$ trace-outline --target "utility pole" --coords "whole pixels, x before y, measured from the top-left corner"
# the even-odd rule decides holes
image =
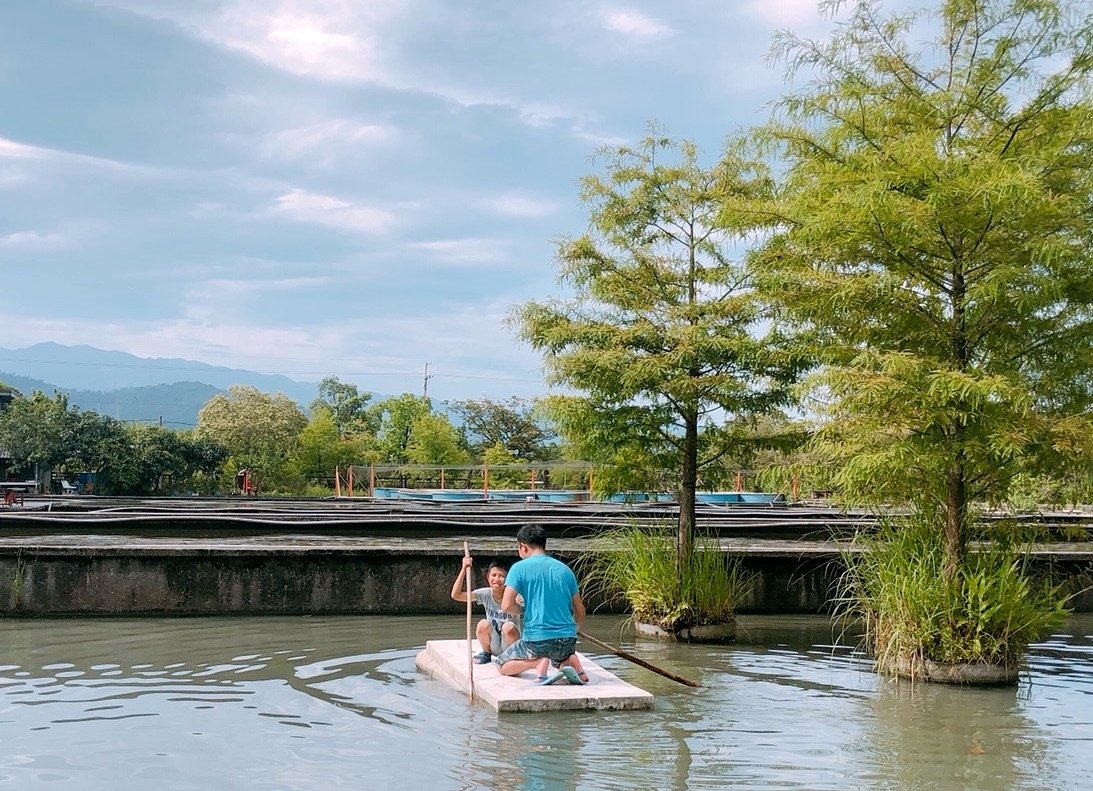
[[[423,393],[423,397],[428,397],[428,387],[429,381],[432,377],[428,372],[430,363],[426,361],[425,366],[424,382]]]

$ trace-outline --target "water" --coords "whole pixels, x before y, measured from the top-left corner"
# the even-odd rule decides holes
[[[1088,672],[1093,654],[1093,617],[1072,618],[1067,631],[1033,648],[1028,670],[1017,689],[974,690],[890,682],[873,675],[868,661],[854,650],[854,636],[838,637],[824,618],[762,617],[741,619],[741,641],[726,648],[625,643],[627,649],[705,685],[694,691],[597,650],[588,652],[597,662],[658,696],[654,712],[520,714],[499,716],[486,706],[468,707],[464,693],[415,673],[414,656],[426,640],[460,636],[461,618],[252,618],[5,621],[0,628],[0,788],[68,790],[390,789],[536,791],[640,789],[981,790],[1086,789],[1093,764],[1093,685]],[[618,620],[596,617],[586,631],[619,642]]]

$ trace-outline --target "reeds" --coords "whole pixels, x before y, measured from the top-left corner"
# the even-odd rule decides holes
[[[678,561],[674,530],[654,525],[636,524],[607,531],[601,535],[596,550],[584,556],[578,567],[586,595],[597,598],[607,603],[625,601],[635,620],[657,626],[669,632],[705,625],[730,623],[734,618],[737,604],[749,589],[750,581],[742,571],[740,562],[723,554],[715,538],[696,535],[694,548],[682,566]]]
[[[1028,550],[1005,540],[985,542],[972,548],[956,578],[946,580],[944,572],[946,558],[939,528],[919,515],[885,521],[874,535],[858,539],[855,551],[846,553],[847,568],[840,603],[842,614],[862,617],[866,628],[866,639],[881,669],[917,667],[924,661],[954,664],[985,663],[1013,667],[1023,655],[1029,644],[1046,636],[1063,622],[1067,612],[1060,587],[1030,569]]]

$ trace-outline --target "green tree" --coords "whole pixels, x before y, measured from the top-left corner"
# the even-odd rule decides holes
[[[70,409],[67,394],[57,393],[51,398],[36,390],[30,398],[15,397],[0,414],[0,444],[8,451],[14,466],[34,469],[39,485],[48,489],[53,468],[60,466],[73,454],[78,443],[77,423],[78,419],[76,409]]]
[[[312,413],[319,409],[327,409],[340,437],[364,433],[375,434],[376,428],[370,416],[368,407],[372,397],[370,393],[359,393],[356,385],[349,383],[343,383],[336,377],[326,377],[319,383],[318,396],[309,406]]]
[[[427,397],[405,393],[400,396],[389,398],[372,406],[369,411],[371,420],[378,426],[377,435],[377,448],[382,462],[394,464],[406,464],[411,461],[409,450],[414,424],[417,419],[432,413],[431,400]]]
[[[337,468],[344,469],[353,464],[359,464],[366,460],[373,460],[372,440],[370,436],[348,436],[343,438],[330,411],[323,407],[315,408],[313,403],[313,412],[308,424],[300,433],[294,462],[298,476],[305,480],[330,478]]]
[[[470,461],[469,454],[461,445],[459,433],[445,415],[432,413],[418,416],[412,423],[407,453],[410,462],[416,464],[439,465],[450,464],[455,465],[466,464]]]
[[[702,167],[696,146],[659,137],[655,128],[638,146],[605,150],[606,173],[583,178],[581,196],[590,211],[591,234],[559,244],[560,282],[575,295],[570,301],[524,304],[514,314],[523,338],[544,354],[550,383],[578,391],[576,395],[552,397],[548,402],[566,438],[589,460],[609,462],[638,450],[660,468],[678,470],[680,504],[677,549],[681,560],[688,556],[693,542],[696,483],[700,470],[730,450],[736,424],[746,424],[790,401],[788,387],[798,371],[795,361],[779,351],[776,337],[762,326],[763,315],[745,268],[733,258],[734,249],[750,227],[750,204],[767,193],[769,180],[761,165],[745,156],[740,145],[732,148],[715,168]]]
[[[197,436],[217,441],[229,451],[236,465],[250,469],[253,481],[264,488],[278,487],[289,473],[286,464],[295,451],[299,435],[307,424],[307,418],[296,403],[280,392],[272,396],[249,386],[236,385],[210,399],[198,413]]]
[[[482,455],[483,462],[489,469],[489,484],[491,488],[500,489],[512,489],[525,488],[528,484],[529,471],[525,470],[504,469],[505,466],[522,463],[516,456],[499,443],[485,449]]]
[[[480,457],[487,448],[499,445],[508,450],[517,461],[524,462],[551,460],[559,457],[558,436],[553,426],[537,410],[535,402],[513,396],[501,402],[487,398],[459,400],[448,403],[448,409],[459,418],[470,449]]]
[[[874,3],[860,2],[831,38],[811,42],[786,33],[776,50],[809,78],[806,87],[786,98],[769,132],[785,156],[785,185],[771,220],[777,231],[755,260],[765,290],[825,364],[812,382],[823,420],[816,444],[847,497],[860,502],[911,502],[937,523],[944,539],[946,576],[952,581],[964,564],[973,502],[1003,499],[1012,476],[1022,469],[1063,466],[1090,453],[1093,356],[1093,88],[1093,30],[1087,5],[1047,0],[945,0],[928,18],[936,35],[928,45],[921,44],[923,14],[878,18]]]

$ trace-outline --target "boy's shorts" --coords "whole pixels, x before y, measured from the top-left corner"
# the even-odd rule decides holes
[[[500,622],[489,620],[490,630],[490,652],[495,656],[503,652],[503,643]]]
[[[510,660],[516,659],[535,660],[547,657],[556,664],[565,660],[574,654],[577,640],[575,636],[574,637],[556,638],[540,641],[532,641],[521,639],[511,645],[494,658],[494,662],[501,665]]]

